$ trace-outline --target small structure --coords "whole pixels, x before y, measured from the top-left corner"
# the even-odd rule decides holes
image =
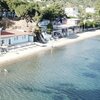
[[[61,25],[63,24],[59,25],[53,25],[53,30],[54,28],[53,33],[53,37],[55,34],[56,38],[58,35],[59,38],[67,36],[67,27],[68,29],[67,25]]]
[[[50,22],[49,20],[44,20],[46,19],[43,20],[40,22],[38,24],[39,27],[43,27],[47,26]]]
[[[85,10],[86,13],[90,13],[94,14],[95,12],[95,8],[91,7],[87,7]]]
[[[1,36],[1,41],[0,39],[1,45],[2,46],[3,44],[4,48],[6,46],[10,46],[23,43],[29,42],[33,42],[34,40],[34,39],[33,35],[26,33],[28,34],[24,33],[26,34],[15,34],[10,32],[2,31]],[[17,32],[18,32],[18,31],[17,30]],[[19,33],[20,33],[20,32],[19,31]]]
[[[70,36],[68,35],[73,34],[79,31],[78,23],[81,21],[78,19],[73,18],[71,19],[67,19],[67,20],[66,24],[54,25],[56,24],[53,25],[54,33],[56,32],[61,34],[61,37]]]
[[[78,13],[78,8],[76,7],[66,7],[64,11],[65,11],[65,13],[68,17],[72,16],[70,17],[77,17],[79,12]]]
[[[41,36],[42,42],[44,38],[44,42],[45,40],[46,42],[50,40],[51,37],[50,34],[47,34],[47,26],[50,22],[50,20],[47,20],[45,19],[41,21],[38,23],[38,25],[41,29],[41,34],[42,38]]]

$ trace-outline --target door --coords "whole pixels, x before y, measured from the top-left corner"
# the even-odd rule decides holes
[[[11,39],[9,39],[9,45],[11,45]]]

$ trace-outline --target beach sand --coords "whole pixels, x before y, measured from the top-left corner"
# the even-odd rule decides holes
[[[25,57],[35,55],[33,54],[37,54],[37,53],[45,50],[49,50],[55,47],[59,47],[62,46],[72,43],[78,42],[78,41],[82,40],[96,36],[99,36],[100,34],[100,30],[93,30],[95,31],[90,31],[82,33],[80,33],[73,35],[70,36],[65,38],[54,40],[51,41],[44,45],[41,44],[40,46],[35,45],[29,46],[23,48],[17,49],[15,49],[6,53],[7,54],[0,54],[0,67],[4,67],[2,66],[4,65],[11,62],[16,61],[18,61],[22,59],[23,57],[25,60]]]

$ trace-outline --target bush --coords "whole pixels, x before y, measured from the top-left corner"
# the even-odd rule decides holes
[[[94,22],[88,21],[86,21],[85,26],[87,28],[93,28],[94,26]]]

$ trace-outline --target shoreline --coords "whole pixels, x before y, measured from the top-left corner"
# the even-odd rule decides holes
[[[21,61],[19,60],[24,59],[29,56],[34,56],[34,54],[38,54],[36,53],[41,52],[46,50],[50,50],[55,47],[58,47],[70,44],[71,43],[75,43],[79,41],[93,37],[98,36],[100,35],[100,30],[96,30],[94,31],[90,31],[82,33],[78,33],[74,35],[72,35],[68,37],[55,40],[52,40],[47,43],[46,46],[42,47],[42,43],[41,46],[38,46],[34,45],[23,48],[17,49],[19,50],[14,49],[13,51],[10,51],[3,55],[0,55],[0,67],[2,67],[7,64],[15,61]]]

